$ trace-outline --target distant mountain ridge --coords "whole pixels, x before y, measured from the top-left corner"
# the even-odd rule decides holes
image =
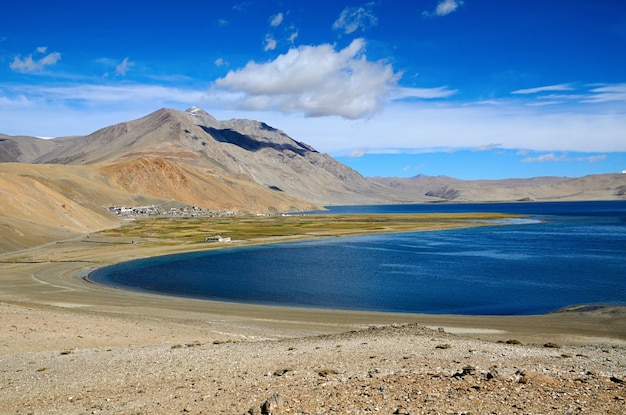
[[[120,221],[104,209],[111,205],[138,205],[145,204],[198,206],[202,208],[256,213],[302,211],[318,209],[325,205],[336,205],[427,202],[619,199],[626,198],[626,174],[598,175],[576,179],[558,178],[515,179],[492,181],[465,181],[443,176],[438,177],[418,176],[409,179],[391,178],[365,178],[357,172],[307,144],[293,139],[284,132],[259,121],[236,119],[221,122],[200,108],[192,107],[185,111],[161,109],[141,118],[100,129],[88,135],[43,139],[33,137],[0,135],[0,247],[0,251],[29,246],[66,235],[89,232],[114,226]]]
[[[579,178],[557,177],[537,177],[525,179],[477,180],[462,180],[445,176],[430,176],[420,175],[410,178],[370,178],[376,183],[394,188],[410,194],[419,194],[442,201],[457,202],[547,201],[572,200],[615,200],[626,199],[626,174],[600,174]]]

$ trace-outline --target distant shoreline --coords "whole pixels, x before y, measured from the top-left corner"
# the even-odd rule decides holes
[[[218,271],[215,275],[218,280],[221,275],[229,275],[229,281],[216,286],[212,289],[203,291],[199,288],[192,291],[184,291],[185,284],[170,285],[167,281],[175,281],[171,278],[163,280],[158,284],[161,289],[153,290],[149,287],[144,289],[141,282],[136,285],[132,283],[127,285],[124,280],[107,280],[106,271],[98,277],[94,277],[94,272],[99,272],[101,268],[91,272],[85,277],[89,282],[119,289],[142,293],[170,296],[183,299],[193,299],[251,305],[252,306],[292,307],[302,308],[308,310],[317,308],[339,312],[344,311],[362,312],[366,311],[398,314],[416,314],[439,315],[446,313],[457,315],[480,316],[518,316],[541,315],[555,313],[567,308],[579,307],[587,302],[593,302],[595,298],[614,301],[616,296],[607,296],[593,297],[576,295],[564,298],[557,297],[543,298],[538,294],[529,293],[531,302],[518,302],[516,298],[511,298],[511,301],[503,300],[499,302],[490,300],[507,296],[507,292],[500,295],[494,295],[489,298],[480,297],[480,293],[476,294],[478,298],[476,304],[488,305],[481,308],[475,307],[473,303],[465,301],[465,292],[456,294],[458,299],[444,307],[428,307],[429,302],[428,288],[424,288],[425,294],[419,297],[425,299],[421,308],[417,308],[413,299],[399,303],[398,299],[402,300],[402,294],[394,295],[395,299],[390,302],[384,303],[380,301],[376,303],[363,303],[359,301],[351,301],[350,291],[345,291],[341,302],[331,304],[326,301],[319,302],[315,299],[326,297],[316,292],[315,287],[310,287],[309,295],[301,301],[294,299],[290,301],[281,301],[286,298],[289,300],[289,293],[285,298],[283,290],[279,292],[273,292],[271,297],[260,298],[255,295],[246,296],[246,287],[242,286],[235,291],[220,291],[225,284],[236,285],[240,275],[246,279],[245,271],[241,272],[232,270],[229,264],[222,266],[221,255],[211,260],[211,267]],[[465,223],[461,227],[472,227],[478,225],[502,225],[524,223],[534,224],[544,222],[537,219],[517,216],[498,218],[464,219]],[[266,255],[270,255],[281,264],[285,264],[286,269],[290,269],[288,265],[294,257],[307,263],[308,259],[299,254],[303,249],[290,250],[287,260],[281,255],[282,249],[258,256],[256,269],[263,275],[267,275],[267,281],[273,281],[272,275],[278,272],[272,271],[267,274],[263,274],[265,259]],[[215,244],[215,248],[227,249],[232,252],[226,255],[231,259],[233,251],[247,248],[251,245],[258,245],[281,244],[316,238],[320,238],[320,235],[302,235],[294,240],[281,240],[287,236],[279,238],[260,241],[243,244],[240,240],[232,244]],[[317,275],[332,275],[334,270],[326,269],[315,274],[307,274],[306,269],[294,270],[294,275],[302,275],[303,281],[317,279]],[[600,306],[615,306],[624,305],[623,302],[615,301],[604,304]],[[341,271],[346,277],[349,282],[350,268]],[[384,294],[385,289],[379,284],[375,289]],[[516,248],[508,246],[504,252],[518,252],[511,250]],[[146,258],[145,266],[150,266],[151,258]],[[196,269],[189,269],[190,275],[195,275]],[[360,232],[348,232],[349,235],[360,235]],[[120,272],[124,273],[123,268],[116,268],[116,273]],[[270,287],[278,287],[278,284],[268,283]],[[163,268],[158,268],[151,271],[158,273]],[[554,282],[559,281],[558,275],[554,275]],[[429,237],[424,238],[418,237],[428,243]],[[371,269],[376,268],[376,264],[369,264]],[[542,232],[531,228],[529,232]],[[423,258],[424,263],[429,263],[428,258]],[[451,275],[457,275],[455,270],[451,270]],[[520,274],[520,281],[527,277]],[[250,281],[249,285],[254,286],[255,281]],[[169,271],[176,273],[180,271],[175,269]],[[515,280],[511,280],[507,283],[515,284]],[[492,249],[502,249],[503,247],[498,246]],[[339,241],[336,249],[341,249]],[[245,256],[255,255],[255,251]],[[261,287],[263,292],[268,285]],[[380,261],[385,262],[385,258],[379,258]],[[292,275],[288,272],[283,274],[287,276]],[[186,255],[183,251],[181,253],[176,255]],[[138,264],[139,269],[145,265]],[[135,281],[132,277],[127,281]],[[562,302],[554,302],[558,298]],[[442,302],[444,300],[438,300],[437,304]],[[432,228],[428,230],[435,230],[438,228]],[[459,276],[465,271],[461,270]],[[364,230],[362,234],[368,234]],[[531,252],[530,257],[535,255]],[[177,261],[182,259],[178,256]],[[133,271],[136,266],[132,265]],[[168,262],[167,258],[162,260]],[[536,281],[537,284],[543,281]],[[315,250],[311,250],[312,255]],[[314,264],[312,269],[316,269]],[[310,247],[318,246],[317,244]]]

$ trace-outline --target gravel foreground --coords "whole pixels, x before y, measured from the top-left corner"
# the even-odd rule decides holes
[[[49,346],[39,345],[44,351],[19,351],[12,344],[0,354],[0,413],[6,414],[411,414],[626,414],[626,347],[619,345],[566,346],[553,343],[526,345],[512,338],[498,342],[467,338],[415,324],[375,326],[340,334],[277,339],[248,336],[233,337],[215,327],[204,332],[184,329],[180,333],[187,341],[159,342],[159,321],[146,330],[154,330],[154,344],[55,349],[65,343],[59,338],[49,338]],[[32,319],[62,328],[64,322],[32,313]],[[12,339],[29,339],[28,330],[17,323]],[[20,312],[20,307],[5,305],[3,309],[5,317],[11,310]],[[134,335],[142,335],[142,327]]]
[[[169,253],[179,248],[145,243],[122,244],[116,239],[92,236],[88,242],[78,239],[0,256],[0,415],[97,414],[151,415],[182,414],[585,414],[626,414],[626,307],[575,307],[565,312],[539,316],[460,316],[412,315],[266,307],[194,300],[124,291],[89,283],[82,278],[91,269],[129,259]]]

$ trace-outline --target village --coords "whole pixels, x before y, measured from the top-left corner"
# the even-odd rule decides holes
[[[148,216],[160,216],[183,217],[220,217],[246,215],[246,213],[233,211],[226,211],[200,208],[196,206],[187,206],[164,208],[153,205],[146,205],[142,206],[111,206],[106,209],[108,211],[114,213],[119,217],[130,218]]]

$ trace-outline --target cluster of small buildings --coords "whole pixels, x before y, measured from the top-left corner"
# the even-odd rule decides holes
[[[108,211],[116,214],[117,216],[122,217],[159,216],[188,217],[214,217],[233,216],[238,213],[231,211],[222,211],[200,208],[196,206],[186,206],[180,207],[162,208],[158,206],[150,205],[145,206],[111,206],[107,208]]]
[[[136,206],[132,207],[120,206],[112,206],[106,209],[110,212],[112,212],[119,216],[136,216],[157,215],[161,214],[160,209],[152,205],[149,206]]]

